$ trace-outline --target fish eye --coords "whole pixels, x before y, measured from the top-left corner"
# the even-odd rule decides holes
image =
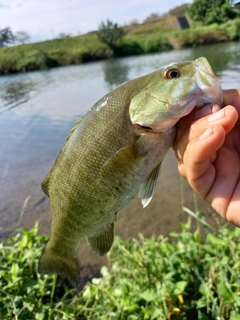
[[[180,76],[180,71],[177,69],[167,69],[169,70],[165,71],[165,76],[167,79],[171,79],[176,78]]]

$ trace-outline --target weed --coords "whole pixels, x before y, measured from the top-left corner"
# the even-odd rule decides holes
[[[173,232],[170,235],[171,240],[161,237],[144,238],[141,234],[138,240],[132,239],[125,241],[116,236],[113,248],[108,255],[110,269],[104,266],[101,270],[102,278],[95,278],[85,286],[82,292],[70,288],[63,284],[57,275],[39,275],[36,270],[39,257],[49,237],[37,236],[38,229],[37,224],[30,230],[19,228],[17,235],[9,237],[7,244],[0,244],[0,314],[3,319],[55,319],[180,319],[197,319],[202,320],[219,319],[240,320],[240,229],[232,228],[228,225],[219,230],[216,234],[208,232],[205,239],[200,238],[199,232],[191,232],[190,224],[182,224],[182,233]],[[190,214],[202,222],[196,214]]]

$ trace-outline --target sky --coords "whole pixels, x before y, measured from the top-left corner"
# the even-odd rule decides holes
[[[114,0],[37,0],[0,0],[0,29],[10,27],[13,32],[22,31],[27,32],[30,37],[30,42],[34,42],[52,39],[57,37],[61,33],[75,35],[84,34],[90,31],[97,30],[100,23],[108,19],[121,25],[128,24],[135,19],[140,23],[152,13],[165,14],[171,9],[185,3],[190,3],[194,0]]]

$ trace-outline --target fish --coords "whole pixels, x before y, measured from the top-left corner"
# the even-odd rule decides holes
[[[176,132],[176,125],[179,119],[190,113],[195,106],[200,107],[212,102],[222,106],[223,96],[219,78],[214,73],[206,58],[201,57],[193,61],[185,61],[174,63],[156,70],[146,75],[125,82],[107,94],[94,104],[88,112],[76,122],[69,135],[52,168],[42,184],[42,190],[50,199],[52,218],[51,235],[39,261],[38,270],[39,274],[51,274],[55,273],[64,274],[73,285],[78,287],[80,279],[79,243],[85,236],[92,250],[101,256],[106,254],[110,249],[114,240],[114,224],[117,218],[117,214],[125,208],[134,198],[139,197],[144,208],[150,203],[156,187],[162,161],[173,143]]]

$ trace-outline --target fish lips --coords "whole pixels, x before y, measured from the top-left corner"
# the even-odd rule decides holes
[[[171,126],[175,125],[179,120],[181,118],[189,114],[196,106],[198,107],[202,107],[208,104],[216,104],[222,107],[223,103],[223,94],[222,89],[220,85],[220,80],[214,76],[215,78],[215,84],[210,87],[206,86],[199,87],[199,90],[193,95],[189,95],[189,97],[184,101],[186,101],[185,105],[181,106],[180,110],[178,105],[177,108],[171,107],[173,108],[169,108],[169,120],[166,120],[164,124],[162,122],[161,127],[161,128],[165,130]]]
[[[209,83],[207,85],[206,82],[206,76],[203,80],[201,76],[203,74],[199,73],[196,73],[194,79],[195,84],[197,85],[199,89],[196,93],[195,95],[196,99],[196,105],[199,106],[203,106],[209,103],[210,104],[216,104],[220,106],[222,106],[223,102],[223,95],[222,88],[220,84],[220,79],[217,77],[212,73],[206,72],[204,69],[204,73],[207,74]]]

